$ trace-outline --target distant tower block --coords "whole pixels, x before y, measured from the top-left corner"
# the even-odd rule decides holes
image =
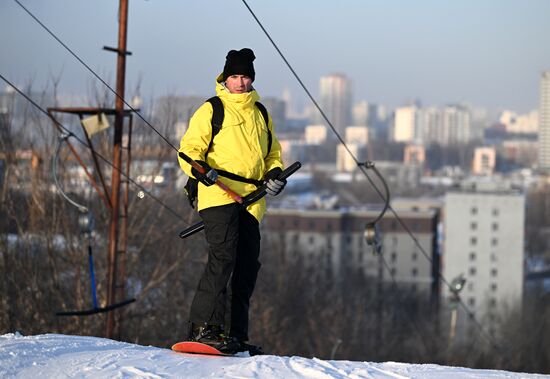
[[[333,74],[320,77],[320,104],[326,115],[339,135],[343,135],[345,127],[352,123],[352,87],[351,82],[344,74]],[[327,125],[324,119],[318,118],[319,123]]]
[[[496,150],[492,147],[480,147],[475,149],[473,162],[472,163],[472,173],[476,175],[491,175],[494,173],[496,162]]]
[[[540,96],[539,119],[539,167],[542,172],[550,174],[550,70],[542,72],[540,82]]]
[[[416,137],[416,117],[418,110],[416,106],[411,106],[407,107],[401,107],[396,109],[395,112],[394,125],[392,139],[395,142],[414,142]]]
[[[408,145],[405,147],[404,154],[404,163],[410,164],[413,163],[423,165],[425,161],[425,149],[423,146],[417,145]]]

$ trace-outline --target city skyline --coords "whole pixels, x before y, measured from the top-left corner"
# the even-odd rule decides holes
[[[394,108],[417,98],[427,105],[440,105],[463,102],[495,110],[510,109],[524,114],[539,106],[539,73],[550,67],[550,49],[546,49],[550,34],[550,26],[545,17],[550,11],[550,3],[543,1],[522,2],[518,0],[499,1],[489,0],[479,3],[423,1],[415,2],[344,1],[337,3],[310,0],[297,3],[279,2],[277,8],[251,0],[249,4],[315,97],[319,94],[319,77],[342,72],[353,82],[353,103],[364,100]],[[222,67],[228,49],[250,46],[256,53],[257,88],[261,96],[281,97],[285,89],[289,89],[299,108],[308,105],[309,101],[284,63],[241,2],[193,0],[178,4],[146,1],[130,3],[128,45],[133,54],[128,60],[127,86],[129,93],[141,80],[141,92],[146,97],[173,94],[208,96],[213,90],[215,77]],[[0,7],[0,23],[4,36],[1,47],[0,66],[3,75],[20,85],[34,79],[37,86],[44,85],[49,77],[60,76],[60,93],[67,96],[85,93],[98,82],[14,2],[1,2]],[[27,1],[22,3],[104,78],[114,80],[115,56],[102,51],[102,47],[116,45],[118,3],[104,0],[93,2],[67,0],[47,3]]]

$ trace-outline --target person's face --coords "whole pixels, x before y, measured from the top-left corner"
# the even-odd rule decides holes
[[[252,79],[245,75],[235,74],[237,75],[232,75],[228,77],[225,82],[226,87],[230,93],[245,93],[250,91],[252,87]]]

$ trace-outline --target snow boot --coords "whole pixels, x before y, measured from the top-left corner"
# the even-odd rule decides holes
[[[223,344],[224,338],[223,331],[223,326],[217,325],[200,324],[190,323],[188,340],[203,343],[217,348],[217,345]]]

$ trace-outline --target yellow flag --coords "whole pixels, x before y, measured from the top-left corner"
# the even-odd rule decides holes
[[[90,136],[108,128],[110,126],[106,115],[102,113],[97,115],[92,116],[82,119],[82,124],[89,136]]]

